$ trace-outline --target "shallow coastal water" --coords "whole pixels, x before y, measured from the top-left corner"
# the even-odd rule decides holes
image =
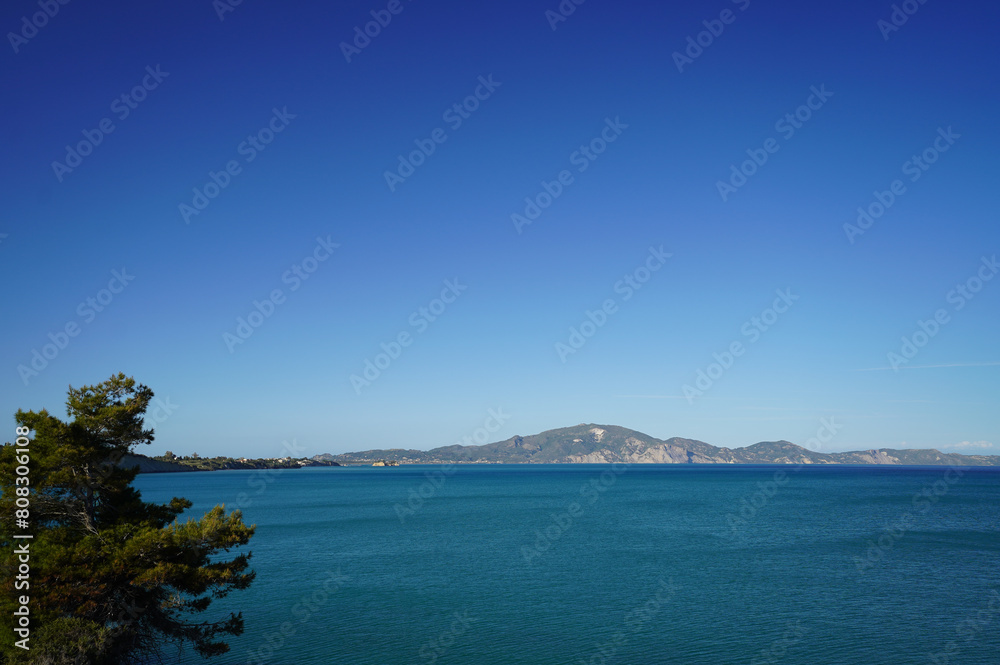
[[[217,503],[243,508],[245,522],[258,524],[250,547],[258,577],[250,588],[213,603],[208,620],[225,608],[242,610],[247,630],[216,663],[326,664],[467,663],[486,665],[581,663],[787,664],[910,663],[993,664],[1000,652],[1000,469],[965,469],[874,467],[753,467],[649,465],[478,465],[444,468],[436,466],[368,467],[140,475],[135,482],[146,500],[162,502],[177,494],[195,502],[188,514],[199,515]],[[205,662],[191,655],[167,651],[167,662]]]

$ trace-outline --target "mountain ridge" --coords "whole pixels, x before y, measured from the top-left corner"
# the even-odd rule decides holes
[[[410,449],[383,449],[337,454],[324,453],[310,458],[319,461],[333,461],[341,463],[361,463],[389,458],[404,463],[636,463],[711,464],[851,464],[961,466],[1000,466],[1000,456],[968,455],[941,452],[935,449],[876,449],[836,453],[823,453],[786,441],[759,442],[742,448],[717,447],[701,441],[678,437],[662,440],[641,432],[614,425],[600,425],[591,423],[544,431],[530,436],[516,435],[505,440],[481,445],[448,445],[425,451]],[[809,440],[821,444],[821,438]]]

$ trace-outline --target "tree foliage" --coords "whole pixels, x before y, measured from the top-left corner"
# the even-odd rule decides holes
[[[230,648],[220,637],[243,633],[241,613],[214,620],[200,620],[213,600],[250,585],[255,575],[249,568],[249,552],[222,558],[218,555],[247,544],[255,528],[244,524],[239,510],[227,514],[220,504],[199,519],[180,522],[177,518],[192,502],[175,496],[166,506],[144,502],[132,483],[138,470],[122,468],[116,463],[136,446],[153,442],[153,429],[144,429],[143,416],[154,392],[120,373],[97,385],[69,389],[66,423],[44,411],[17,411],[16,422],[34,432],[29,448],[31,520],[32,524],[30,590],[14,589],[14,525],[15,448],[9,444],[0,449],[0,544],[3,548],[1,614],[10,617],[16,595],[30,596],[31,628],[30,652],[14,646],[15,637],[0,645],[7,663],[121,664],[147,662],[168,643],[189,644],[204,657],[225,653]]]

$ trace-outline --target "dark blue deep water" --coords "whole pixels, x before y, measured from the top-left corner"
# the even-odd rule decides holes
[[[242,610],[247,632],[230,640],[231,653],[211,661],[219,664],[268,663],[280,665],[418,663],[496,665],[677,663],[686,665],[1000,663],[1000,470],[872,467],[751,467],[644,465],[458,466],[454,467],[338,468],[141,475],[136,482],[146,500],[162,502],[177,494],[195,501],[189,515],[198,516],[217,503],[242,508],[245,520],[258,526],[250,547],[257,578],[250,588],[213,603],[205,619],[217,619],[224,610]],[[203,662],[189,654],[168,651],[168,662]]]

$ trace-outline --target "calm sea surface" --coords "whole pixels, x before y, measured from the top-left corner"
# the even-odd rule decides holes
[[[965,469],[866,467],[751,467],[647,465],[492,465],[443,468],[434,466],[330,468],[139,475],[136,482],[146,500],[163,502],[176,495],[195,502],[188,515],[199,516],[218,502],[243,509],[245,521],[258,525],[249,548],[257,578],[249,589],[214,602],[205,620],[235,608],[244,614],[246,633],[230,640],[231,653],[211,661],[218,664],[271,663],[276,665],[421,663],[495,665],[679,663],[686,664],[1000,664],[1000,469]],[[206,662],[171,650],[167,662]]]

